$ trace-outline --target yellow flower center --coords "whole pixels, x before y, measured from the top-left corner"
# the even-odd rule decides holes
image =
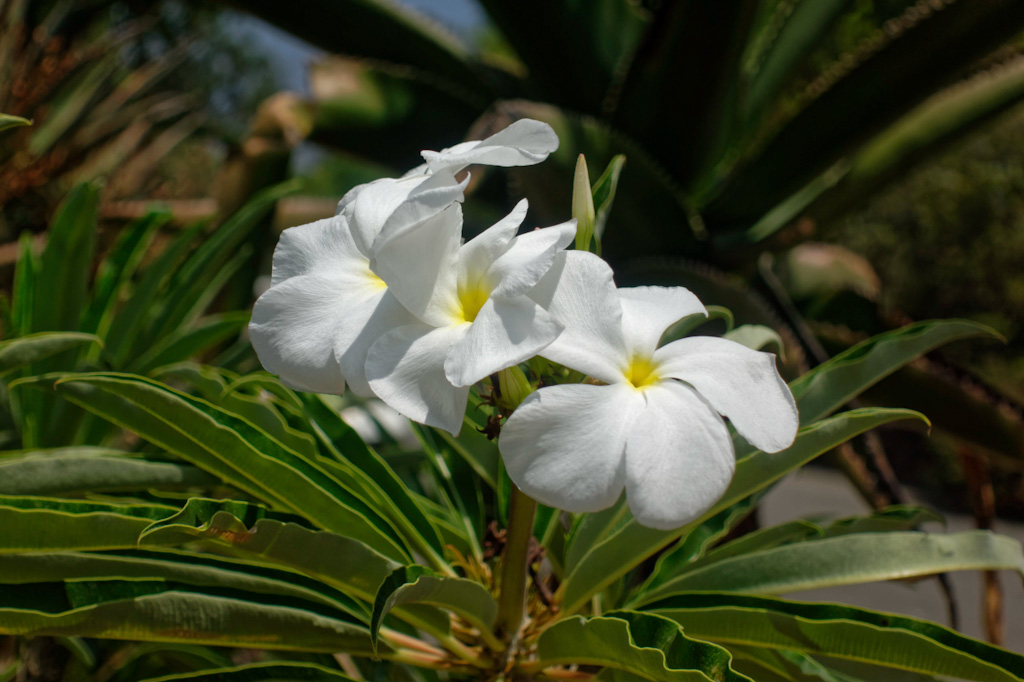
[[[387,284],[375,273],[367,266],[366,275],[368,283],[373,288],[382,290],[387,288]]]
[[[458,290],[459,305],[460,309],[456,312],[456,316],[465,322],[473,322],[476,318],[479,312],[489,298],[491,293],[490,287],[486,286],[481,278],[473,284],[459,285]]]
[[[638,390],[653,384],[660,379],[656,371],[656,367],[651,358],[645,356],[635,355],[630,361],[625,373],[626,378],[633,387]]]

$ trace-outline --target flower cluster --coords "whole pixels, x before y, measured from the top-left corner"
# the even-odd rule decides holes
[[[524,199],[510,214],[472,240],[462,243],[462,199],[467,180],[456,176],[469,165],[521,166],[542,162],[559,144],[551,127],[537,121],[521,120],[491,137],[423,155],[426,163],[397,179],[382,179],[354,188],[341,200],[335,217],[285,230],[275,252],[271,286],[255,303],[249,337],[263,365],[296,389],[326,393],[352,392],[377,397],[414,421],[459,433],[472,384],[538,356],[588,376],[585,383],[549,385],[529,394],[504,425],[499,444],[510,477],[525,493],[546,504],[574,512],[593,511],[612,505],[625,489],[630,508],[640,523],[659,528],[677,527],[699,515],[721,495],[731,478],[735,463],[731,435],[721,414],[750,442],[765,451],[778,451],[792,442],[799,421],[792,397],[776,370],[773,356],[716,337],[691,337],[658,347],[666,328],[684,317],[707,312],[688,289],[657,287],[615,288],[610,267],[592,253],[564,250],[575,239],[575,221],[518,234],[528,208]]]

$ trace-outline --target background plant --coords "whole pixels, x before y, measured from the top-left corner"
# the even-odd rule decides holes
[[[858,332],[876,333],[906,321],[879,314],[868,297],[868,315],[837,321],[854,333],[835,333],[837,320],[822,314],[820,318],[834,326],[818,325],[810,335],[786,306],[786,293],[796,296],[784,269],[755,262],[759,241],[802,214],[821,224],[834,220],[947,139],[1007,107],[1020,95],[1014,44],[994,49],[1019,29],[1018,11],[1008,3],[978,2],[972,6],[962,1],[941,8],[930,2],[931,11],[905,3],[738,3],[717,17],[682,16],[703,10],[695,3],[678,3],[681,9],[654,3],[604,3],[591,13],[584,4],[536,5],[516,17],[503,17],[497,2],[492,9],[504,35],[490,35],[487,53],[464,49],[434,28],[378,2],[320,3],[304,14],[257,2],[251,6],[268,18],[324,46],[350,55],[348,59],[327,61],[313,70],[314,97],[310,102],[283,95],[267,102],[250,130],[248,139],[265,145],[247,145],[238,165],[228,164],[223,177],[241,179],[230,193],[219,196],[224,213],[243,203],[252,188],[272,184],[286,174],[287,149],[303,138],[315,140],[348,151],[325,182],[339,193],[349,184],[382,175],[382,166],[403,167],[417,148],[443,146],[525,113],[553,121],[563,138],[563,154],[553,161],[563,166],[542,178],[515,173],[510,186],[497,172],[478,177],[472,200],[480,210],[475,215],[499,214],[511,193],[529,190],[534,206],[561,220],[568,210],[568,188],[577,151],[587,151],[594,171],[620,151],[629,158],[618,188],[619,198],[601,247],[619,266],[619,278],[687,284],[710,301],[728,304],[739,321],[768,323],[788,332],[792,376],[797,376],[803,355],[817,363],[812,345],[815,336],[826,345],[823,350],[835,352],[865,337]],[[49,436],[46,425],[56,425],[62,434],[52,444],[104,443],[106,450],[83,450],[77,461],[70,450],[8,453],[12,467],[6,470],[14,484],[10,505],[19,525],[38,543],[42,535],[31,528],[68,528],[68,537],[80,536],[81,526],[52,525],[55,517],[65,521],[86,512],[89,522],[134,518],[132,532],[100,546],[135,547],[142,524],[180,509],[185,498],[195,495],[269,504],[273,513],[297,513],[299,526],[325,528],[265,492],[234,485],[237,475],[208,462],[209,473],[179,457],[184,440],[168,447],[160,438],[173,438],[169,433],[141,433],[148,441],[140,441],[120,429],[126,426],[140,432],[143,427],[118,421],[115,425],[92,415],[81,417],[91,430],[76,430],[60,419],[46,419],[27,429],[39,433],[37,444]],[[178,327],[161,327],[170,337],[153,334],[131,340],[135,350],[115,361],[91,339],[65,337],[61,342],[82,343],[76,356],[66,353],[30,366],[10,365],[7,380],[49,371],[68,371],[84,360],[86,369],[128,369],[151,374],[166,383],[224,407],[296,452],[311,453],[309,433],[313,433],[315,450],[322,455],[319,431],[331,432],[321,421],[338,430],[329,440],[350,459],[364,450],[354,436],[327,413],[311,418],[306,412],[304,395],[301,410],[282,387],[261,374],[246,378],[228,369],[186,363],[159,368],[139,362],[140,353],[179,334],[198,330],[195,317]],[[476,437],[460,449],[437,434],[420,433],[424,441],[435,446],[421,453],[388,439],[380,449],[395,472],[412,491],[442,538],[468,556],[473,553],[473,535],[483,557],[501,545],[486,530],[486,520],[497,519],[502,526],[508,497],[500,474],[486,475],[495,460],[484,454],[462,457],[459,452],[486,453],[488,444]],[[39,594],[54,596],[44,607],[58,613],[72,603],[91,613],[100,611],[99,623],[121,622],[124,613],[169,605],[168,618],[179,625],[196,604],[212,604],[210,575],[186,577],[148,566],[141,571],[170,587],[173,598],[122,592],[125,563],[107,571],[93,570],[97,581],[81,580],[60,569],[47,575],[57,576]],[[160,674],[173,668],[184,670],[224,666],[246,654],[195,644],[189,633],[181,633],[182,641],[123,645],[71,637],[60,641],[74,661],[66,673],[72,677],[90,671],[123,679]],[[780,654],[748,651],[722,639],[742,660],[737,666],[757,669],[757,679],[829,679],[845,673],[873,679],[879,671],[797,653],[781,644]],[[981,412],[996,428],[954,435],[981,452],[1017,456],[1019,425],[1012,415],[986,409]],[[991,657],[1019,677],[1014,661],[944,632],[888,620],[918,634],[908,637],[917,645],[921,636],[971,651],[967,658],[943,661],[984,675],[993,674]],[[677,92],[689,102],[685,118],[660,127],[673,137],[651,137],[659,128],[618,113],[630,81],[629,93],[638,95],[636,110],[663,115],[669,104],[650,99],[652,93]],[[303,602],[287,602],[299,611],[273,611],[284,619],[253,636],[244,632],[217,639],[215,643],[265,647],[268,638],[312,617],[319,625],[323,610]],[[233,564],[213,612],[230,613],[239,603],[263,603],[266,586],[245,593],[252,585],[245,574],[257,568]],[[929,515],[919,510],[893,510],[876,519],[839,523],[862,530],[883,527],[914,528]],[[782,74],[764,108],[739,114],[738,102],[753,98],[754,83],[764,78],[776,52]],[[736,187],[739,180],[767,173],[787,154],[807,167],[791,169],[750,198]],[[615,590],[625,591],[651,573],[653,562],[647,562],[610,586],[597,600],[598,613],[627,602]],[[83,414],[46,390],[36,391],[31,382],[13,386],[12,395],[51,405],[39,414]],[[618,553],[618,544],[603,545],[603,537],[628,538],[631,527],[618,515],[605,525],[600,519],[590,522],[596,542],[608,554]],[[682,68],[689,50],[706,50],[710,44],[724,73],[695,74]],[[710,521],[688,534],[690,550],[680,550],[683,562],[720,540]],[[242,525],[210,526],[219,538],[242,538],[253,526],[251,517],[266,513],[255,507],[236,508]],[[957,373],[950,392],[941,393],[953,405],[988,406],[998,394],[964,402],[961,387],[977,385]],[[8,591],[10,621],[25,623],[23,631],[41,632],[37,622],[23,621],[23,582]],[[677,255],[733,270],[741,276],[728,278],[685,262],[643,261],[644,255]],[[276,653],[269,657],[313,660],[335,672],[340,666],[352,673],[348,659],[316,654]],[[866,96],[862,84],[888,71],[914,80],[918,89],[891,82]],[[355,664],[364,676],[416,673],[403,665],[376,665],[366,658]],[[584,529],[582,518],[565,533],[550,530],[548,555],[568,554],[558,548]],[[179,290],[166,287],[147,311],[147,332],[155,313],[173,308]],[[730,617],[764,608],[777,620],[774,602],[725,602]],[[234,353],[206,358],[234,369],[247,370],[245,345],[239,344]],[[47,213],[69,184],[40,185],[47,198],[33,204]],[[642,630],[669,642],[677,631],[624,619],[634,633]],[[678,621],[707,605],[685,600],[664,607]],[[931,375],[937,362],[933,357],[893,376],[905,387],[933,386],[907,381],[907,376],[924,364]],[[151,623],[121,637],[167,639],[166,631]],[[13,408],[7,431],[11,448],[27,427]],[[244,305],[252,270],[231,293],[228,308]],[[73,554],[107,550],[59,541],[48,549]],[[375,505],[395,491],[373,493],[374,486],[364,481],[358,497]],[[200,275],[204,289],[222,261],[212,259],[191,271]],[[353,652],[365,651],[366,624],[360,620],[349,643]],[[900,391],[888,390],[883,382],[871,400],[900,405]],[[36,359],[45,337],[9,347],[17,359],[21,349],[31,349],[29,359]],[[95,629],[60,630],[60,634],[111,636],[116,633],[100,624]],[[247,232],[256,251],[269,249],[272,243],[260,229]],[[817,317],[817,293],[796,302],[805,316]],[[803,611],[800,617],[828,616],[856,620],[855,612]],[[10,571],[20,582],[37,567],[18,564],[15,556]],[[416,533],[401,528],[396,543],[420,547]],[[660,157],[681,151],[688,167],[673,168]],[[144,280],[146,274],[125,286],[114,310],[120,310],[130,289],[134,292]],[[197,557],[166,552],[159,557],[191,566]],[[336,637],[339,625],[327,624],[330,651],[344,648]],[[663,672],[655,666],[641,669],[656,679],[678,677],[677,671]],[[464,624],[456,620],[449,647],[459,649]],[[333,673],[308,667],[285,674],[330,677]],[[784,237],[798,241],[809,232],[806,220]],[[741,283],[753,282],[769,300],[768,306]],[[1017,560],[998,553],[999,559],[979,566],[1012,565]],[[237,675],[281,675],[281,670],[260,668]],[[21,513],[34,505],[40,513],[23,526]],[[950,570],[962,565],[927,565],[923,572]],[[828,530],[813,531],[799,524],[812,539],[835,533]],[[578,548],[590,547],[590,531],[573,542]],[[364,613],[375,594],[354,599]],[[66,553],[45,559],[61,566],[71,560]],[[82,497],[91,498],[90,504],[112,504],[115,508],[78,506]],[[131,472],[128,483],[111,477],[114,470]],[[883,505],[888,495],[876,485],[874,502]],[[42,548],[11,539],[16,551]],[[934,49],[941,59],[913,59]],[[874,96],[886,101],[865,115]],[[565,30],[564,25],[587,25],[592,31]],[[699,42],[685,30],[703,26]],[[955,73],[964,78],[958,87],[947,87]],[[392,41],[379,41],[377,30],[397,37]],[[666,80],[683,74],[685,88]],[[703,537],[712,537],[699,551],[691,548]],[[77,269],[64,282],[83,282]],[[781,276],[781,288],[769,286],[774,274]],[[935,423],[948,430],[951,422],[938,416]],[[622,624],[599,622],[599,628],[622,628]],[[960,551],[979,551],[965,539]],[[550,74],[552,59],[566,67]],[[193,588],[186,607],[177,598],[189,591]],[[538,593],[555,583],[539,580]],[[391,623],[396,633],[405,627],[399,619]],[[27,334],[49,328],[45,325],[18,332]],[[189,249],[184,239],[178,242],[179,254]],[[567,71],[572,74],[563,82],[551,82]],[[45,221],[34,219],[29,227],[39,229]],[[475,530],[461,532],[469,518]],[[140,236],[142,228],[137,225],[127,232]],[[410,525],[388,517],[391,526]],[[808,183],[793,178],[806,171]],[[793,339],[799,339],[805,348],[802,355]],[[871,454],[873,450],[858,443],[858,450]],[[353,472],[370,460],[358,459]],[[173,276],[178,285],[189,286],[181,277]],[[303,649],[319,647],[304,639]],[[436,658],[449,654],[420,651]],[[290,572],[286,581],[303,581]],[[181,347],[177,359],[191,355]],[[476,646],[471,635],[462,645]],[[173,399],[181,396],[159,386]],[[556,36],[562,42],[551,41],[544,31]],[[333,593],[329,599],[350,603]],[[49,262],[59,262],[56,248]],[[919,406],[934,416],[933,406]],[[596,563],[599,571],[608,571],[606,564]],[[628,673],[605,671],[604,677]],[[93,295],[101,293],[97,277]],[[448,508],[443,514],[436,509],[439,504]],[[831,262],[848,262],[844,255]],[[57,614],[53,623],[68,619]],[[815,22],[807,17],[821,11]],[[588,45],[588,36],[601,36]],[[50,378],[37,386],[53,385]],[[664,59],[664,71],[655,66]],[[342,476],[330,468],[330,477]],[[613,34],[624,39],[607,40]]]
[[[792,250],[811,235],[835,235],[834,226],[912,167],[1018,102],[1022,91],[1019,54],[1020,8],[1009,2],[807,1],[731,2],[710,7],[698,2],[540,2],[515,5],[483,1],[489,22],[478,44],[466,44],[413,12],[386,2],[356,1],[309,5],[307,13],[294,13],[268,2],[249,3],[249,11],[339,56],[324,58],[310,70],[311,98],[281,95],[273,100],[274,138],[310,140],[343,153],[320,168],[317,186],[349,185],[385,168],[400,169],[413,162],[410,150],[481,136],[522,115],[546,120],[557,129],[564,145],[545,167],[479,175],[472,190],[477,215],[495,218],[508,208],[508,194],[529,193],[537,225],[564,220],[576,153],[585,151],[594,171],[622,153],[628,160],[601,246],[623,284],[681,284],[732,309],[738,321],[772,326],[789,340],[786,359],[790,377],[866,337],[908,322],[907,309],[879,308],[878,282],[864,261],[839,248]],[[887,450],[899,451],[909,442],[917,456],[897,464],[900,474],[922,482],[914,472],[943,456],[954,479],[962,475],[961,452],[984,463],[980,481],[1016,497],[1024,440],[1020,402],[992,376],[1006,375],[1007,363],[992,364],[993,355],[977,350],[971,357],[932,355],[882,383],[862,399],[873,403],[910,406],[934,415],[942,447],[872,434],[840,449],[838,461],[867,501],[877,507],[904,499]],[[967,212],[963,222],[972,231],[984,216]],[[398,41],[375,41],[378,32],[401,37]],[[405,138],[413,128],[422,136],[415,144]],[[774,259],[758,259],[765,248],[777,253]]]

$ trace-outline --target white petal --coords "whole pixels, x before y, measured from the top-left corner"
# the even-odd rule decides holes
[[[290,278],[271,287],[255,303],[249,329],[250,340],[262,365],[270,372],[277,375],[288,385],[303,391],[342,394],[345,387],[345,381],[335,357],[334,348],[336,339],[347,321],[344,313],[350,306],[346,297],[344,283],[337,279],[314,275],[303,275]]]
[[[719,412],[729,418],[738,432],[754,446],[766,452],[778,452],[792,443],[799,425],[799,417],[792,394],[775,367],[775,355],[749,349],[737,343],[720,338],[699,336],[685,338],[669,344],[658,350],[654,357],[659,375],[674,377],[690,384]]]
[[[370,348],[367,359],[366,372],[371,388],[376,395],[395,410],[414,421],[444,429],[457,435],[463,423],[469,392],[468,387],[455,387],[446,379],[444,365],[446,354],[464,337],[469,325],[434,328],[420,323],[397,328],[380,337]]]
[[[689,387],[669,380],[643,390],[646,407],[634,414],[626,444],[626,480],[627,502],[634,516],[641,525],[664,530],[677,528],[699,517],[719,499],[730,483],[735,467],[735,458],[728,427],[707,403]]]
[[[557,253],[573,242],[576,232],[576,219],[565,223],[542,229],[535,230],[516,237],[507,251],[494,261],[487,274],[488,279],[496,284],[492,295],[501,296],[519,296],[534,286],[551,267]]]
[[[563,333],[541,353],[544,357],[608,383],[621,382],[629,360],[622,329],[622,312],[611,269],[602,259],[591,253],[579,251],[564,251],[556,254],[550,269],[527,295],[545,309],[565,327]]]
[[[503,427],[499,440],[499,448],[511,480],[527,495],[547,505],[573,512],[592,512],[611,506],[620,497],[625,481],[624,455],[627,435],[636,412],[644,408],[641,393],[623,385],[598,386],[583,384],[566,384],[543,388],[531,394],[515,411]]]
[[[340,271],[367,270],[369,261],[359,250],[350,231],[348,220],[343,216],[335,216],[311,223],[285,229],[282,233],[273,255],[272,287],[291,277],[309,274],[331,276]]]
[[[693,293],[682,287],[665,287],[646,286],[642,287],[619,288],[619,293],[623,314],[623,327],[629,347],[632,351],[649,357],[654,352],[663,333],[674,323],[687,316],[697,314],[707,315],[706,309]]]
[[[468,386],[500,370],[523,362],[536,355],[557,337],[563,328],[549,314],[526,296],[511,298],[491,298],[483,305],[462,341],[451,349],[445,361],[446,376],[450,382],[457,386]]]
[[[457,182],[451,172],[443,171],[426,177],[409,193],[405,200],[398,204],[384,222],[374,242],[374,250],[378,249],[381,244],[392,238],[398,237],[420,226],[456,202],[461,202],[464,198],[464,190],[470,179],[468,173],[462,182]]]
[[[529,203],[524,199],[519,202],[508,215],[474,238],[461,246],[459,253],[459,285],[464,286],[474,286],[487,271],[497,258],[507,251],[527,213]]]
[[[352,188],[345,193],[339,202],[336,208],[335,215],[339,215],[346,212],[347,208],[352,205],[356,197],[367,187],[373,183],[363,183]],[[349,216],[351,213],[351,208],[349,211]]]
[[[374,242],[390,216],[428,176],[419,176],[406,179],[383,178],[355,188],[345,195],[339,205],[343,215],[349,216],[356,242],[364,253],[371,254]],[[349,195],[353,197],[346,202]]]
[[[422,163],[411,169],[402,175],[401,178],[404,179],[417,176],[429,174],[430,172],[429,168],[426,163]]]
[[[339,328],[335,337],[334,349],[335,357],[351,391],[363,397],[369,397],[373,395],[365,375],[366,358],[370,347],[380,336],[397,327],[415,323],[416,319],[406,310],[387,289],[357,302],[353,296],[344,314],[344,322]]]
[[[452,323],[454,314],[459,310],[457,286],[457,266],[462,224],[461,205],[455,204],[415,228],[388,240],[376,250],[373,268],[401,304],[419,319],[434,326],[445,326]]]
[[[464,143],[440,152],[423,151],[422,155],[432,172],[449,167],[453,172],[470,164],[478,164],[509,167],[531,165],[539,163],[546,159],[549,154],[558,148],[558,139],[552,128],[546,123],[529,119],[522,119],[482,141]]]

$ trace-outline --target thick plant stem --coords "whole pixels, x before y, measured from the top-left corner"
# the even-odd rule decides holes
[[[497,622],[498,634],[510,643],[514,642],[523,623],[526,601],[526,586],[528,574],[529,547],[533,532],[534,519],[537,506],[537,502],[522,492],[513,484],[511,488],[509,515],[509,523],[501,569],[499,603]]]

